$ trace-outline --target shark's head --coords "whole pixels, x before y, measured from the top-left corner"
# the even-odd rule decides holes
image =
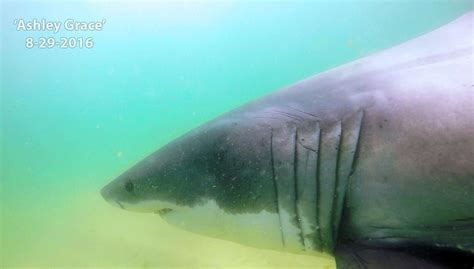
[[[279,249],[283,248],[272,168],[271,151],[271,130],[264,124],[249,124],[244,121],[230,120],[216,120],[192,131],[155,152],[128,170],[103,188],[100,193],[108,203],[123,209],[140,212],[159,213],[164,220],[183,229],[197,233],[262,248]]]

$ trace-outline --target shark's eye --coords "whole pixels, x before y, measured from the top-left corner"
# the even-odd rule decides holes
[[[126,191],[131,193],[131,191],[132,193],[134,189],[134,185],[130,180],[125,183],[125,187]]]

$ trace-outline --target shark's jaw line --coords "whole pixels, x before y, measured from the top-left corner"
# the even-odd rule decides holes
[[[161,218],[171,225],[190,232],[215,238],[223,239],[248,246],[275,250],[309,254],[302,246],[296,249],[290,249],[282,243],[280,220],[281,218],[277,212],[272,212],[263,211],[256,213],[231,213],[220,208],[214,200],[210,199],[192,207],[184,206],[180,206],[167,202],[156,200],[147,200],[131,203],[121,202],[124,209],[137,212],[159,214]],[[311,255],[326,257],[329,255],[318,251],[312,251]]]

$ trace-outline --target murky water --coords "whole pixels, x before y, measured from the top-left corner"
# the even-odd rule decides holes
[[[473,7],[471,1],[406,1],[377,3],[373,1],[319,2],[198,2],[177,4],[170,2],[126,2],[116,3],[89,1],[62,2],[61,1],[2,1],[1,56],[1,138],[2,142],[1,169],[1,232],[0,267],[98,267],[289,268],[334,268],[334,260],[254,249],[181,231],[164,223],[157,215],[126,212],[109,206],[100,197],[99,190],[104,184],[162,145],[198,125],[249,100],[313,74],[402,42],[445,24]],[[16,31],[15,19],[31,20],[35,18],[61,22],[69,18],[78,21],[106,20],[102,31],[87,32],[62,30],[58,33]],[[93,37],[94,45],[92,49],[25,48],[26,37]]]

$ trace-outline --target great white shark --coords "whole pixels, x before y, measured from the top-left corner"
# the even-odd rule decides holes
[[[337,268],[474,268],[474,12],[472,11],[436,30],[397,46],[308,78],[231,111],[191,131],[148,156],[102,189],[102,196],[111,204],[127,210],[159,213],[164,220],[186,230],[255,247],[312,255],[330,255],[336,257]]]

